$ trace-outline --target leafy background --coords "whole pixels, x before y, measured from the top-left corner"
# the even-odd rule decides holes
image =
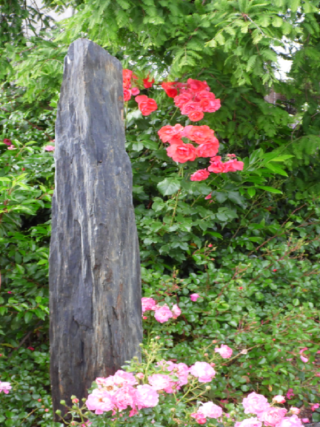
[[[0,308],[0,379],[12,381],[14,391],[9,395],[0,394],[0,423],[6,426],[53,426],[50,398],[48,339],[48,252],[54,169],[53,155],[43,149],[54,137],[54,123],[63,69],[63,58],[70,43],[79,37],[88,37],[105,48],[141,77],[151,73],[158,83],[168,78],[186,81],[188,77],[206,80],[223,105],[217,113],[206,114],[201,124],[209,125],[218,134],[221,154],[234,153],[245,162],[244,172],[219,175],[210,181],[196,183],[189,181],[190,173],[207,165],[202,158],[181,168],[168,158],[156,131],[165,124],[187,123],[158,85],[145,93],[157,100],[159,109],[149,117],[141,117],[134,100],[129,102],[126,122],[127,150],[131,159],[134,179],[133,196],[140,243],[144,295],[169,304],[178,303],[182,310],[182,316],[161,326],[149,315],[144,324],[146,346],[153,335],[159,335],[165,357],[191,364],[201,355],[205,361],[206,346],[213,340],[231,346],[239,357],[223,366],[208,397],[218,403],[222,400],[235,403],[247,392],[254,390],[269,395],[284,393],[291,387],[296,395],[289,402],[302,408],[309,417],[308,407],[319,400],[319,381],[315,374],[320,368],[316,353],[319,349],[319,216],[320,176],[319,157],[320,129],[319,100],[320,34],[318,1],[282,0],[251,1],[147,0],[93,0],[68,2],[46,1],[47,11],[17,0],[0,3],[0,134],[0,140],[10,138],[17,150],[7,150],[6,144],[0,144],[0,267],[1,271]],[[50,17],[50,11],[62,11],[71,5],[76,14],[59,24]],[[279,57],[293,61],[287,80],[279,78]],[[281,95],[274,105],[264,100],[270,89]],[[299,359],[299,349],[307,346],[309,361],[306,365]],[[202,296],[195,304],[190,301],[189,295],[196,292]],[[314,411],[312,420],[320,422],[320,412]],[[243,349],[250,349],[247,354],[239,354]],[[211,192],[212,200],[204,199]]]

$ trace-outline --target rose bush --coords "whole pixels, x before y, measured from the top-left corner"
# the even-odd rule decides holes
[[[142,425],[151,424],[168,426],[172,424],[179,424],[192,425],[203,424],[216,425],[216,423],[234,427],[244,426],[257,427],[303,427],[302,423],[295,413],[295,407],[288,408],[275,406],[286,402],[284,396],[275,395],[270,404],[266,397],[255,392],[249,393],[239,405],[229,404],[224,401],[221,407],[209,399],[209,393],[218,379],[212,365],[217,366],[215,355],[209,362],[199,361],[189,367],[183,363],[176,363],[171,361],[159,360],[160,345],[155,340],[151,340],[150,345],[144,352],[145,359],[141,364],[136,357],[125,370],[118,370],[112,377],[96,379],[87,399],[83,399],[84,405],[79,405],[79,401],[74,395],[72,399],[73,405],[67,415],[73,418],[67,423],[72,426],[81,426],[88,425],[94,426],[119,425]],[[231,357],[232,349],[228,348],[228,356],[223,357],[227,359]],[[57,410],[57,414],[61,415],[61,411]]]

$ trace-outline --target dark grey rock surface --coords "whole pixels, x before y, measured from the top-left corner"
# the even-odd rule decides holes
[[[79,39],[70,45],[65,61],[64,74],[56,124],[55,150],[56,170],[52,218],[52,234],[50,250],[50,322],[51,378],[54,409],[62,409],[59,403],[62,398],[68,401],[73,394],[80,398],[86,397],[88,388],[97,376],[107,376],[112,374],[135,355],[139,355],[139,344],[142,340],[140,272],[139,248],[132,199],[132,176],[131,165],[125,149],[125,136],[122,116],[123,110],[122,69],[120,62],[94,43],[85,39]]]

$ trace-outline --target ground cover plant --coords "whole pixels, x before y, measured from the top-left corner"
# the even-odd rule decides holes
[[[0,150],[0,267],[1,271],[0,308],[0,382],[12,384],[9,393],[0,393],[0,423],[6,426],[54,426],[50,398],[48,339],[48,247],[50,236],[50,210],[54,171],[54,122],[64,56],[69,42],[78,37],[85,36],[102,45],[122,61],[125,71],[126,139],[134,177],[133,195],[140,243],[143,294],[152,305],[144,313],[144,352],[156,345],[157,353],[152,364],[162,360],[194,366],[196,362],[216,363],[218,373],[198,401],[212,402],[238,421],[243,420],[241,402],[251,392],[263,395],[270,401],[280,394],[287,399],[282,408],[299,407],[301,417],[319,421],[319,284],[319,83],[319,9],[317,1],[238,2],[146,1],[141,3],[122,1],[111,3],[90,2],[73,4],[78,12],[63,25],[53,24],[47,16],[37,13],[43,24],[42,31],[32,25],[36,11],[15,1],[16,12],[0,7],[1,19],[9,24],[1,28],[1,43]],[[171,416],[175,396],[163,392],[158,409],[142,408],[143,417],[129,417],[126,422],[143,424],[154,420],[156,426],[175,425],[180,419],[195,424],[199,422],[183,409],[178,417]],[[285,36],[289,51],[283,55],[293,61],[289,80],[281,81],[276,74],[277,46],[283,46]],[[264,101],[270,84],[284,96],[274,105]],[[223,359],[214,350],[226,346],[234,351],[231,358]],[[194,84],[211,96],[198,98],[186,90],[194,91]],[[236,159],[239,169],[226,172],[223,165]],[[27,35],[21,30],[24,21],[30,30]],[[208,417],[206,423],[216,424],[215,418]],[[133,362],[132,373],[140,371]],[[94,422],[105,419],[98,414]]]

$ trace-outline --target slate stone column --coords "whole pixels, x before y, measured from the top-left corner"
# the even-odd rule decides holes
[[[125,149],[125,138],[123,116],[122,68],[119,61],[93,42],[85,39],[79,39],[70,45],[65,61],[63,81],[56,123],[55,151],[56,171],[52,213],[52,234],[50,250],[50,333],[52,393],[54,409],[65,409],[59,403],[62,398],[70,403],[70,396],[74,394],[79,398],[86,397],[88,388],[97,376],[109,376],[134,356],[139,356],[139,344],[142,339],[140,272],[139,248],[132,199],[132,176],[131,165]]]

